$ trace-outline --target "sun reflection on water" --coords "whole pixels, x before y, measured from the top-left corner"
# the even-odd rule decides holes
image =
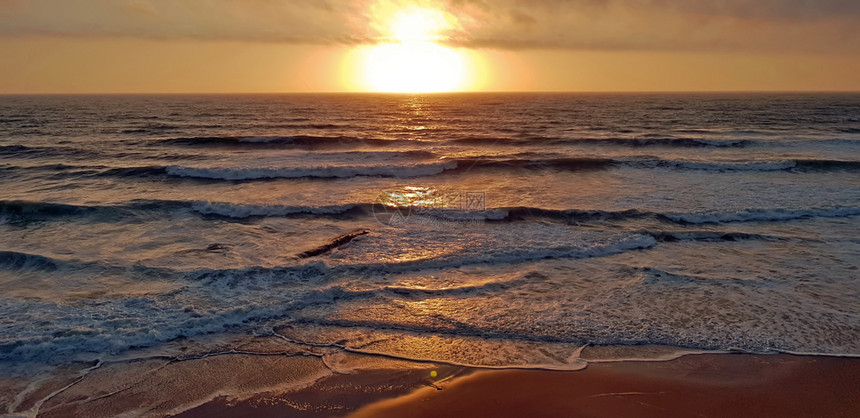
[[[446,195],[441,191],[433,187],[417,186],[406,186],[401,190],[384,192],[378,196],[378,203],[388,207],[411,208],[433,208],[446,207]]]

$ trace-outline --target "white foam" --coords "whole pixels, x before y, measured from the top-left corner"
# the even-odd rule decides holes
[[[374,231],[361,240],[330,255],[332,261],[380,272],[393,272],[453,268],[469,265],[491,265],[508,264],[555,258],[583,258],[602,257],[638,249],[651,248],[657,244],[655,238],[648,234],[624,233],[598,233],[578,231],[565,226],[536,224],[497,225],[491,228],[481,227],[470,227],[465,222],[452,225],[445,223],[407,224],[407,228],[393,228],[382,231]],[[405,240],[409,241],[410,246],[402,246]]]
[[[445,255],[441,256],[397,263],[392,263],[386,266],[386,270],[410,270],[417,267],[423,269],[439,269],[471,265],[490,264],[508,264],[555,258],[592,258],[609,256],[633,250],[651,248],[657,244],[656,240],[650,235],[628,235],[598,243],[590,244],[572,244],[547,247],[533,246],[486,251],[479,248],[462,254]]]
[[[582,346],[567,344],[540,343],[525,341],[488,340],[472,336],[460,336],[456,337],[398,332],[394,334],[387,330],[371,329],[362,329],[360,337],[356,338],[353,330],[338,329],[334,327],[318,328],[314,327],[312,331],[318,331],[324,335],[313,335],[314,341],[325,341],[336,334],[337,342],[316,342],[304,341],[293,336],[288,336],[275,331],[274,335],[292,344],[321,348],[330,348],[345,352],[417,363],[443,364],[453,366],[486,369],[509,369],[574,371],[586,368],[588,363],[581,358]],[[289,330],[301,335],[310,331],[300,326]],[[339,370],[359,369],[363,367],[344,368],[336,363],[332,367]],[[418,352],[409,347],[422,347]],[[445,342],[440,345],[440,339]]]

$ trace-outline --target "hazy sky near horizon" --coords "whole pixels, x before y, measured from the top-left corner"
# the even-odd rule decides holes
[[[366,88],[355,80],[362,69],[356,51],[395,41],[389,22],[399,11],[419,8],[439,12],[432,42],[468,56],[471,78],[461,87],[468,90],[651,91],[688,90],[860,90],[860,2],[853,0],[734,0],[712,1],[662,0],[453,0],[433,1],[353,0],[0,0],[0,93],[356,91]]]

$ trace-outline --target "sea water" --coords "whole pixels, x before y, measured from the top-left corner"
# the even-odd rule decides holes
[[[0,365],[10,374],[21,364],[50,366],[130,355],[185,339],[272,335],[295,342],[394,356],[491,367],[571,367],[581,346],[668,346],[691,350],[729,350],[859,355],[860,343],[860,96],[847,94],[455,94],[421,95],[308,94],[231,96],[0,96]]]

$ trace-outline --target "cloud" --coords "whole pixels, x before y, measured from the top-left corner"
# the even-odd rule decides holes
[[[572,0],[455,0],[450,2],[454,14],[469,16],[467,27],[451,36],[452,43],[468,47],[483,47],[509,49],[666,50],[736,50],[799,51],[850,51],[860,49],[860,2],[828,0],[749,0],[698,1],[678,0]]]
[[[306,43],[363,43],[369,40],[349,24],[352,16],[361,14],[357,2],[310,0],[279,1],[275,0],[1,0],[9,4],[0,6],[0,36],[38,36],[123,37],[165,39],[198,39]]]
[[[387,38],[384,12],[411,5],[442,10],[456,23],[442,38],[449,44],[472,48],[520,49],[663,50],[835,51],[846,52],[860,50],[860,2],[853,0],[739,0],[705,1],[669,0],[374,0],[0,0],[0,37],[55,36],[225,40],[317,44],[361,44],[379,42]]]

